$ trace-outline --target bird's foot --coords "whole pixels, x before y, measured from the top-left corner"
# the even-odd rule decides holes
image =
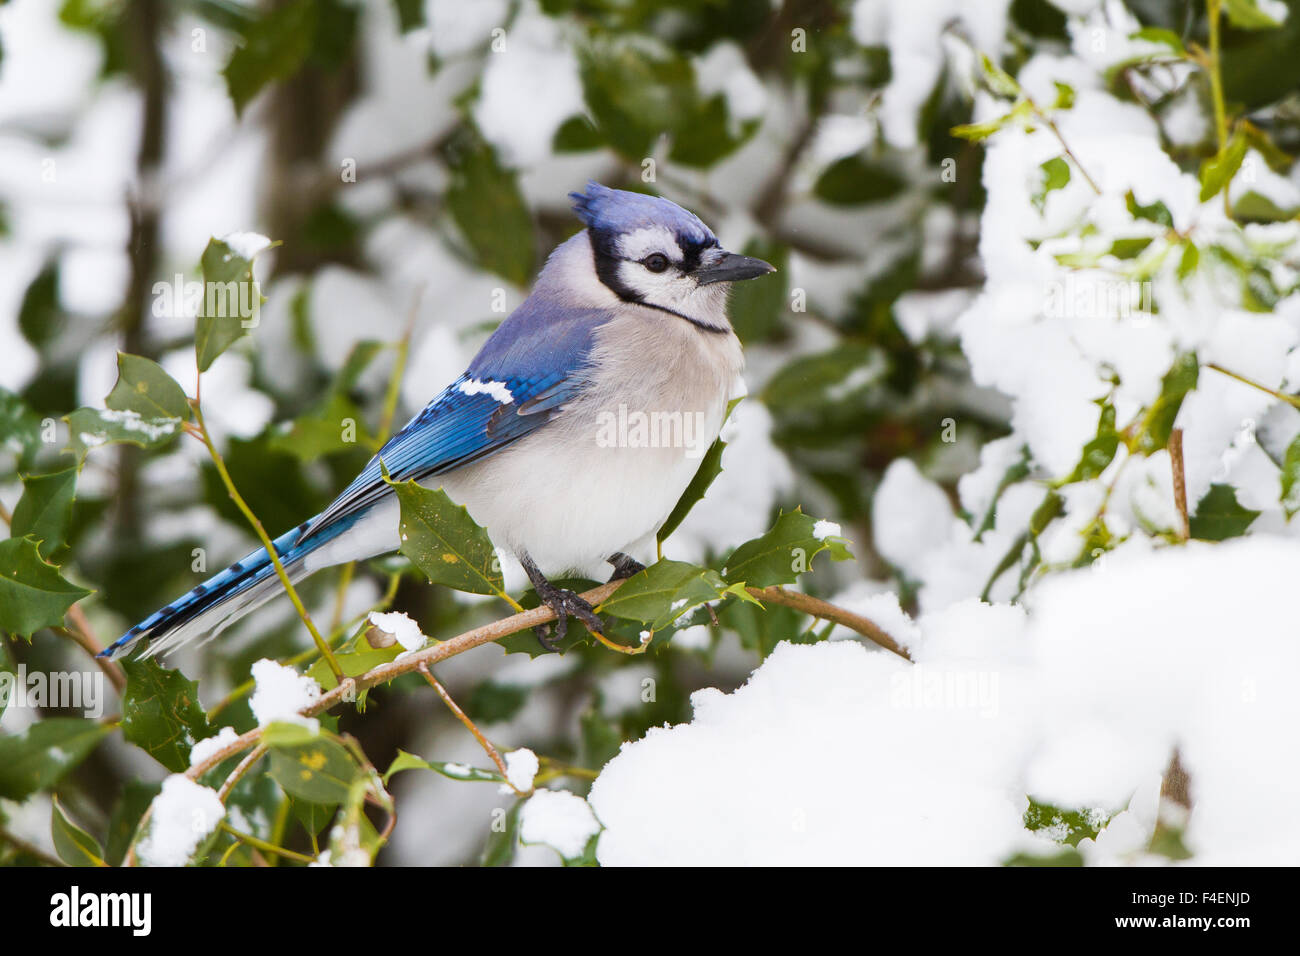
[[[614,568],[614,572],[610,579],[611,582],[629,578],[645,569],[644,565],[623,552],[617,552],[606,559]]]
[[[550,625],[538,625],[533,629],[541,646],[548,651],[559,651],[559,642],[566,636],[569,617],[576,618],[594,633],[603,633],[603,625],[590,603],[573,591],[558,587],[549,582],[527,554],[520,554],[520,561],[541,601],[553,610],[556,617],[553,635]]]
[[[556,587],[547,583],[543,586],[535,586],[539,597],[556,615],[553,638],[550,625],[536,625],[534,631],[541,646],[550,651],[560,651],[559,643],[566,636],[569,616],[579,620],[590,630],[596,633],[603,633],[603,625],[590,603],[571,590]]]

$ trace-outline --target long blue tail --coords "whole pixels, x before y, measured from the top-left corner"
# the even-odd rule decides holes
[[[266,549],[258,549],[215,575],[180,598],[147,617],[102,651],[99,656],[116,659],[126,655],[142,641],[149,643],[143,656],[151,656],[184,643],[210,630],[212,638],[283,589]],[[326,528],[298,541],[310,524],[310,520],[272,541],[290,580],[296,581],[310,573],[304,566],[306,556],[334,538],[348,526],[344,523]]]

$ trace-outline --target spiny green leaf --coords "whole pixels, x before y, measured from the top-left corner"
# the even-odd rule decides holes
[[[1226,484],[1212,484],[1209,490],[1197,505],[1195,513],[1190,520],[1190,533],[1193,538],[1211,541],[1221,541],[1244,534],[1260,512],[1246,508],[1238,502],[1235,489]]]
[[[146,358],[126,353],[118,353],[119,378],[105,401],[110,410],[134,412],[144,418],[171,418],[188,419],[190,412],[188,400],[182,388],[156,363]]]
[[[495,595],[503,594],[503,576],[492,543],[485,530],[476,524],[463,506],[457,505],[440,489],[425,489],[412,480],[393,484],[400,504],[400,550],[434,583],[473,593]]]
[[[803,573],[811,569],[813,558],[823,551],[829,551],[833,560],[840,561],[853,558],[843,541],[837,534],[815,534],[819,521],[797,509],[793,512],[782,513],[768,533],[738,546],[726,562],[721,575],[728,584],[741,583],[758,588],[792,583]]]
[[[21,801],[33,792],[50,788],[70,769],[80,763],[114,727],[94,720],[69,717],[52,717],[41,720],[19,734],[0,734],[0,797]]]
[[[837,160],[829,165],[818,178],[813,187],[814,195],[828,203],[849,206],[881,202],[897,197],[906,186],[906,179],[897,172],[882,164],[870,161],[858,154],[853,154]]]
[[[363,771],[343,746],[323,735],[309,742],[293,745],[275,745],[270,748],[270,775],[291,795],[311,803],[327,805],[343,803],[347,799],[351,785]]]
[[[65,543],[71,518],[71,507],[74,500],[77,468],[71,467],[63,470],[43,475],[29,475],[22,478],[24,491],[13,512],[11,528],[11,537],[18,538],[28,536],[40,542],[39,551],[41,558],[48,559],[53,552]]]
[[[214,733],[199,700],[197,682],[187,680],[179,670],[166,669],[152,659],[122,661],[128,679],[123,700],[122,728],[125,739],[143,749],[173,772],[184,772],[189,766],[191,744]]]
[[[716,571],[681,562],[663,559],[631,577],[596,610],[600,612],[650,625],[652,630],[662,629],[698,606],[719,599],[727,585]]]
[[[36,543],[30,538],[9,538],[0,541],[0,631],[26,637],[42,628],[60,625],[69,607],[93,592],[66,581],[55,567],[42,560]]]
[[[698,501],[702,499],[715,479],[722,471],[722,457],[727,443],[717,438],[702,458],[700,466],[657,535],[657,539],[661,544],[677,529]],[[724,424],[742,399],[736,398],[730,401],[723,418]]]

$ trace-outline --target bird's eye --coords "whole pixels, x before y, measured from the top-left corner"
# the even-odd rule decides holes
[[[663,253],[653,253],[642,260],[642,264],[651,272],[656,273],[662,273],[669,267],[669,259]]]

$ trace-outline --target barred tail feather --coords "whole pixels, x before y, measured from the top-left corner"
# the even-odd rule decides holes
[[[100,656],[117,660],[132,651],[142,641],[149,644],[142,657],[159,654],[209,632],[211,638],[282,591],[282,585],[266,549],[259,549],[218,573],[180,598],[146,618],[101,652]],[[276,539],[273,543],[283,566],[291,581],[296,583],[318,568],[307,566],[307,556],[341,532],[341,527],[310,537],[299,546],[298,540],[310,523],[305,523]]]

